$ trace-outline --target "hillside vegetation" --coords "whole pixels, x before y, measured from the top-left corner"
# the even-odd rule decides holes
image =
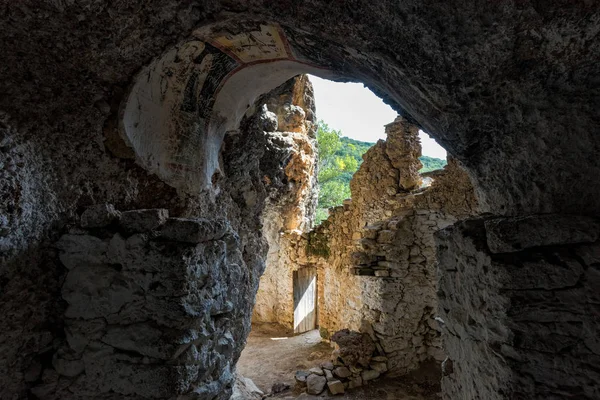
[[[316,225],[327,218],[329,208],[341,205],[343,200],[351,196],[349,183],[353,175],[358,169],[362,161],[362,156],[374,143],[365,142],[343,137],[340,131],[333,130],[323,121],[319,121],[317,136],[319,151],[319,171],[318,178],[320,190],[316,215]],[[421,173],[443,168],[446,164],[446,160],[425,156],[420,157],[423,167]]]

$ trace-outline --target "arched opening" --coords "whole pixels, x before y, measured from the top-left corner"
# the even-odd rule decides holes
[[[266,263],[288,264],[280,273],[268,271],[263,277],[264,296],[259,295],[254,313],[266,321],[274,318],[298,333],[320,326],[321,337],[328,339],[337,331],[350,328],[370,337],[377,349],[368,356],[386,359],[373,374],[389,372],[404,374],[418,368],[422,361],[442,357],[433,355],[428,347],[440,349],[439,343],[402,351],[395,342],[414,339],[387,333],[403,323],[386,311],[392,302],[402,303],[400,284],[402,272],[389,267],[400,266],[400,254],[383,254],[394,245],[392,236],[405,241],[397,231],[418,229],[410,217],[401,230],[399,221],[407,211],[401,207],[402,202],[415,203],[422,179],[419,175],[421,153],[417,126],[410,117],[401,117],[386,127],[388,142],[380,142],[370,153],[373,161],[363,166],[353,190],[357,198],[338,208],[327,223],[312,232],[307,231],[314,213],[313,190],[317,170],[313,160],[300,167],[288,158],[314,158],[316,126],[314,100],[307,100],[307,78],[297,78],[294,84],[283,83],[295,75],[308,72],[329,78],[360,79],[366,77],[359,71],[338,70],[328,59],[313,60],[303,55],[302,48],[294,46],[296,33],[273,23],[255,22],[238,23],[232,26],[215,26],[194,32],[197,40],[188,41],[166,53],[140,73],[122,109],[121,132],[135,150],[139,162],[173,186],[188,192],[211,191],[221,175],[230,175],[218,157],[225,157],[235,141],[243,144],[243,139],[227,139],[257,130],[265,133],[267,142],[281,142],[276,146],[291,146],[297,152],[279,163],[285,173],[279,178],[265,175],[267,193],[261,233],[270,246]],[[405,332],[420,330],[418,341],[423,344],[429,333],[435,323],[434,258],[419,257],[414,264],[428,262],[424,273],[429,284],[418,311],[406,318],[413,324]],[[437,218],[447,225],[459,215],[429,219],[437,228],[424,228],[427,233],[427,251],[433,255],[432,233],[438,229]],[[379,229],[390,237],[379,244],[370,237],[362,237],[364,228],[377,237]],[[244,196],[244,207],[260,207],[255,193]],[[250,282],[239,282],[252,292],[262,271],[258,269]],[[352,61],[352,53],[344,49],[345,62],[361,63],[361,56]],[[426,220],[433,214],[424,213],[414,220]],[[374,87],[386,87],[386,82],[372,81]],[[468,215],[469,204],[457,214]],[[291,200],[280,192],[292,192]],[[405,247],[406,252],[422,251]],[[326,227],[336,225],[331,234]],[[352,292],[352,300],[343,297]],[[240,339],[248,332],[239,331]],[[390,223],[399,229],[388,229]],[[424,290],[422,284],[414,290]],[[286,282],[278,282],[284,275]]]

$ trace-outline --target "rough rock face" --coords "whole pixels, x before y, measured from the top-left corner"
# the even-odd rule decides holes
[[[418,188],[421,183],[421,178],[419,171],[422,167],[419,157],[421,156],[421,149],[419,141],[419,130],[418,126],[411,124],[407,124],[402,117],[397,117],[395,121],[386,126],[387,141],[386,153],[393,167],[398,171],[399,177],[399,185],[401,190],[408,191]]]
[[[282,191],[272,191],[265,207],[262,231],[269,247],[265,271],[261,278],[259,289],[253,313],[253,322],[276,322],[291,326],[293,322],[285,299],[291,298],[291,274],[293,270],[293,264],[285,262],[284,254],[288,244],[285,233],[307,231],[312,224],[317,200],[316,183],[316,142],[315,138],[316,120],[314,112],[315,107],[312,88],[307,76],[303,75],[291,80],[269,94],[265,100],[265,115],[269,115],[273,122],[271,131],[267,133],[269,146],[283,153],[278,159],[285,160],[285,164],[281,166],[285,174],[279,184],[286,189]]]
[[[264,393],[256,386],[252,380],[238,375],[235,382],[233,389],[233,393],[230,400],[262,400]]]
[[[103,203],[78,209],[80,229],[71,226],[70,233],[54,240],[51,247],[18,254],[26,234],[33,240],[36,232],[41,239],[43,225],[30,225],[37,230],[12,231],[2,239],[11,244],[3,255],[2,276],[14,276],[11,280],[2,281],[5,319],[0,370],[3,376],[0,394],[1,398],[25,398],[29,392],[41,399],[92,398],[169,398],[175,393],[227,399],[231,393],[234,366],[250,328],[250,317],[259,279],[264,269],[267,245],[259,228],[266,199],[275,193],[285,197],[290,182],[281,166],[288,165],[292,144],[285,140],[273,147],[271,135],[264,133],[270,125],[261,112],[244,119],[239,132],[232,132],[225,139],[221,160],[221,172],[214,176],[212,189],[195,196],[177,196],[171,188],[152,180],[134,167],[123,184],[112,189],[111,198],[116,200],[117,208]],[[22,210],[33,197],[28,194],[14,210],[13,222],[32,214]],[[168,204],[168,209],[147,208],[152,205]],[[21,269],[23,261],[36,268],[29,270]],[[82,200],[82,205],[102,195],[98,194]],[[28,182],[22,178],[11,181],[22,186]],[[122,204],[137,205],[140,209],[125,208]],[[135,184],[145,179],[147,184],[140,187]]]
[[[32,388],[32,393],[42,399],[84,397],[91,392],[96,392],[96,398],[109,397],[111,393],[144,398],[193,395],[200,398],[215,397],[228,400],[233,377],[234,361],[239,355],[238,343],[244,341],[247,327],[234,321],[243,321],[247,310],[238,305],[252,302],[253,286],[241,250],[239,238],[227,223],[202,219],[164,218],[156,224],[157,216],[166,216],[166,210],[138,210],[122,213],[125,217],[117,227],[96,225],[99,231],[74,231],[61,237],[56,244],[63,264],[68,270],[62,288],[62,296],[67,304],[64,320],[66,339],[53,356],[54,379],[47,376],[43,383]],[[146,226],[150,228],[131,234],[131,214],[137,214],[135,227]]]
[[[442,380],[444,398],[527,399],[571,398],[594,399],[600,397],[600,389],[597,384],[600,377],[595,366],[600,358],[600,343],[597,335],[590,335],[600,328],[599,309],[600,299],[597,288],[600,283],[600,246],[595,235],[582,236],[584,226],[597,231],[597,219],[572,216],[581,230],[571,230],[571,235],[566,236],[567,229],[556,229],[565,219],[560,215],[536,215],[526,218],[489,218],[463,221],[442,231],[437,235],[440,263],[439,311],[443,320],[444,346],[452,366]],[[518,241],[520,245],[517,250],[512,246]],[[556,246],[556,240],[566,244]]]
[[[365,333],[360,333],[346,329],[337,332],[331,336],[331,341],[335,342],[339,347],[339,357],[343,359],[346,364],[357,365],[365,367],[370,364],[372,355],[375,350],[375,345],[369,336]]]
[[[542,5],[535,1],[497,2],[481,8],[468,1],[455,0],[431,7],[415,0],[388,3],[359,1],[341,7],[336,3],[313,0],[300,4],[225,0],[188,3],[155,1],[140,3],[103,2],[65,3],[10,2],[3,5],[2,44],[3,64],[0,108],[23,124],[20,128],[38,137],[41,144],[60,135],[80,138],[68,142],[56,159],[51,153],[40,155],[45,161],[57,161],[84,142],[99,142],[101,126],[136,73],[155,59],[189,41],[196,26],[202,32],[260,32],[259,22],[279,23],[289,44],[293,65],[285,64],[290,73],[275,75],[285,69],[283,64],[266,74],[275,77],[267,91],[307,69],[363,81],[387,99],[402,114],[418,122],[466,166],[476,183],[485,209],[505,215],[522,212],[553,211],[596,213],[595,195],[600,187],[595,180],[600,168],[594,161],[598,104],[599,46],[596,39],[599,11],[593,2],[580,1],[566,6],[560,1]],[[197,81],[193,59],[187,52],[180,57],[183,73],[171,75],[191,91]],[[563,189],[570,185],[580,188],[581,195],[573,198]],[[85,165],[83,152],[66,164]],[[219,147],[212,146],[212,167]],[[239,101],[244,110],[253,101]],[[51,190],[62,193],[60,184]],[[242,82],[256,81],[239,76]]]

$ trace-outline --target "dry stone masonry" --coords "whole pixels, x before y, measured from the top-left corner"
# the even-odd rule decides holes
[[[514,218],[487,218],[467,220],[441,231],[437,236],[440,261],[439,307],[444,329],[444,347],[449,357],[442,384],[445,399],[467,398],[504,399],[557,399],[570,398],[595,399],[600,397],[598,365],[600,358],[600,343],[597,335],[588,336],[585,332],[597,332],[600,327],[600,296],[597,288],[600,283],[600,245],[598,241],[599,221],[594,218],[546,214]]]
[[[257,297],[252,319],[256,322],[280,323],[291,326],[293,322],[291,318],[292,314],[286,300],[292,297],[292,264],[286,259],[286,251],[289,241],[287,237],[309,229],[312,224],[317,200],[316,185],[316,126],[315,107],[311,83],[305,75],[291,80],[280,88],[272,92],[265,102],[265,114],[272,122],[268,139],[286,150],[287,164],[281,185],[286,185],[286,195],[276,194],[269,198],[262,217],[263,225],[262,232],[269,246],[266,264],[275,267],[266,269],[261,278],[261,295]]]
[[[244,328],[233,323],[245,310],[233,306],[250,296],[240,283],[248,280],[248,274],[240,249],[239,237],[224,220],[168,218],[168,211],[163,209],[135,210],[119,213],[110,205],[103,204],[83,212],[81,223],[86,229],[74,229],[56,242],[61,262],[68,270],[62,288],[62,296],[67,304],[64,321],[66,341],[53,356],[54,374],[45,371],[42,384],[33,388],[31,392],[39,398],[85,397],[91,391],[114,399],[121,395],[144,398],[179,396],[183,399],[220,393],[221,388],[232,385],[234,342],[243,340]]]
[[[332,335],[331,340],[335,345],[335,349],[332,353],[331,362],[322,363],[319,367],[314,367],[306,371],[297,371],[295,378],[298,387],[305,390],[308,394],[319,395],[326,391],[332,395],[343,394],[348,389],[354,389],[370,383],[388,370],[388,358],[379,354],[375,344],[368,334],[344,329]]]

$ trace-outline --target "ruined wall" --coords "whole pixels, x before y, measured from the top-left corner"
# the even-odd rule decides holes
[[[265,133],[268,137],[269,142],[282,142],[278,145],[288,153],[280,158],[286,160],[285,170],[285,191],[273,192],[266,205],[262,219],[263,225],[262,232],[270,248],[266,260],[266,268],[261,278],[253,314],[253,322],[260,323],[264,322],[277,323],[291,327],[293,323],[293,310],[290,310],[290,299],[292,299],[292,273],[296,264],[289,261],[289,236],[309,229],[312,224],[317,200],[316,183],[316,126],[315,107],[312,86],[305,74],[289,81],[269,94],[268,98],[264,99],[266,109],[274,122],[270,132]]]
[[[599,179],[598,145],[600,45],[597,39],[600,11],[594,2],[489,2],[483,7],[466,0],[452,0],[428,6],[419,1],[338,3],[313,0],[304,2],[241,2],[225,0],[184,2],[174,0],[46,2],[27,0],[1,3],[0,50],[4,61],[0,66],[0,108],[4,114],[0,125],[1,199],[0,312],[3,316],[0,346],[0,398],[25,398],[30,387],[39,384],[39,371],[49,369],[56,342],[62,341],[64,304],[59,291],[65,272],[51,246],[79,217],[87,205],[111,203],[121,210],[163,208],[178,216],[226,215],[247,247],[243,253],[247,264],[259,254],[259,239],[248,233],[259,228],[251,217],[261,205],[251,200],[267,194],[256,165],[263,143],[228,137],[224,163],[239,171],[238,175],[224,167],[211,177],[217,184],[225,170],[233,186],[216,185],[206,192],[179,193],[132,161],[132,150],[119,146],[109,148],[107,126],[119,126],[119,105],[140,71],[158,57],[189,39],[194,28],[218,21],[233,34],[260,30],[260,24],[280,24],[294,53],[315,67],[331,70],[343,78],[364,81],[403,115],[421,125],[457,157],[470,173],[485,210],[502,215],[557,212],[598,215]],[[219,147],[214,146],[210,161],[219,160]],[[193,87],[194,73],[181,80]],[[251,102],[241,104],[236,114],[243,114]],[[181,140],[190,132],[181,130]],[[179,116],[179,109],[169,110]]]
[[[330,256],[322,264],[322,283],[320,325],[331,333],[347,326],[370,334],[378,347],[379,352],[387,357],[390,373],[400,375],[416,369],[429,358],[441,361],[444,357],[438,324],[435,318],[437,314],[436,278],[435,271],[437,262],[435,252],[434,233],[476,210],[475,198],[468,178],[452,160],[443,172],[437,172],[433,186],[412,192],[397,193],[391,198],[377,200],[386,205],[378,210],[368,201],[353,200],[341,208],[334,209],[327,231],[336,238],[329,242]],[[352,218],[353,207],[364,207],[364,215],[381,215],[376,219],[365,219],[352,229],[335,233],[339,225],[348,225]],[[374,193],[386,193],[381,181],[387,179],[388,174],[386,178],[374,181],[369,179],[354,181],[353,188],[361,182],[365,194],[372,198]],[[370,159],[368,152],[364,159],[368,169]]]
[[[439,312],[443,320],[444,346],[449,358],[445,363],[442,384],[444,399],[469,398],[517,400],[574,398],[590,400],[600,398],[598,364],[600,357],[600,343],[597,333],[600,326],[600,297],[597,289],[600,284],[600,245],[598,241],[599,223],[597,219],[583,217],[547,214],[516,218],[491,217],[464,221],[439,232],[437,236],[439,255]]]
[[[286,245],[280,253],[287,264],[281,267],[291,269],[313,266],[318,267],[318,302],[319,326],[325,338],[337,331],[346,328],[368,333],[376,343],[378,353],[387,357],[388,367],[393,374],[404,374],[415,369],[427,359],[444,360],[439,329],[435,318],[437,311],[434,233],[460,218],[475,212],[476,203],[470,180],[453,159],[443,171],[427,174],[426,179],[434,183],[428,187],[421,187],[418,128],[401,118],[386,126],[387,140],[378,142],[364,156],[364,161],[351,181],[352,199],[345,200],[344,205],[331,209],[329,218],[311,232],[283,235]],[[293,315],[291,289],[280,308]],[[281,284],[291,288],[291,275],[280,278]]]

